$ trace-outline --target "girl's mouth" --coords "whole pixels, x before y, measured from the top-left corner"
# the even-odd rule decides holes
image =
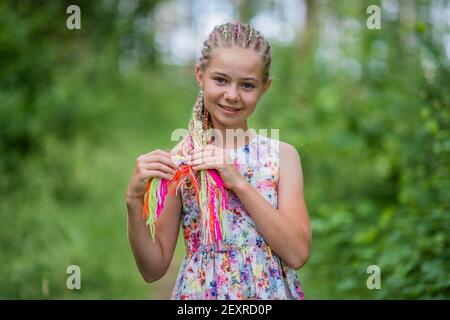
[[[235,114],[237,113],[242,109],[238,108],[234,108],[226,106],[225,106],[218,104],[219,107],[227,114]]]

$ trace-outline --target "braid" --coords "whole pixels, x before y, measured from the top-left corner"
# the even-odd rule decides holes
[[[224,25],[223,25],[221,29],[220,28],[221,32],[220,35],[222,36],[225,41],[225,44],[228,45],[229,35],[228,28],[228,24]]]
[[[253,32],[253,28],[251,28],[248,24],[246,27],[247,32],[246,30],[247,39],[245,44],[245,48],[249,48],[250,45],[252,40]]]
[[[240,32],[241,26],[239,22],[238,23],[236,27],[237,31],[237,38],[239,39]]]

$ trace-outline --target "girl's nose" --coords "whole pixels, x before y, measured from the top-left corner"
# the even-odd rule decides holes
[[[229,101],[236,102],[239,100],[239,96],[238,92],[234,86],[231,86],[225,93],[224,98]]]

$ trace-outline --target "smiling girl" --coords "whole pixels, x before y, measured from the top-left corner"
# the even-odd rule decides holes
[[[299,154],[293,146],[249,131],[247,120],[255,109],[259,100],[270,87],[271,47],[260,33],[249,25],[228,23],[215,27],[205,42],[195,73],[200,89],[189,125],[189,132],[170,153],[158,150],[141,155],[138,159],[127,189],[128,236],[138,269],[147,282],[156,281],[166,273],[173,256],[180,225],[183,229],[186,251],[172,295],[172,299],[303,299],[303,292],[295,271],[306,263],[310,254],[311,230],[303,190],[303,176]],[[154,231],[150,232],[140,214],[147,208],[151,180],[160,181],[160,186],[179,183],[176,193],[170,192],[162,200],[154,220]],[[229,135],[230,129],[238,137],[237,142]],[[184,172],[187,176],[180,184],[179,179]],[[218,134],[211,134],[213,128]]]

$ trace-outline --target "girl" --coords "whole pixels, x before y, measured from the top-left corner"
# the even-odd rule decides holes
[[[148,283],[156,281],[166,273],[173,255],[181,221],[186,251],[172,295],[172,299],[303,299],[303,293],[295,271],[303,266],[309,258],[311,235],[309,219],[303,193],[303,179],[300,158],[295,148],[287,144],[249,131],[247,121],[262,96],[270,87],[271,47],[261,34],[249,25],[228,23],[215,27],[205,42],[195,73],[200,89],[189,125],[189,132],[170,153],[158,150],[139,156],[127,189],[128,236],[139,271]],[[148,200],[145,187],[154,178],[171,183],[179,177],[181,168],[194,173],[183,181],[175,194],[169,193],[165,198],[158,217],[154,224],[154,238],[151,242],[149,230],[141,216],[144,205]],[[207,179],[216,184],[222,203],[208,193],[206,198],[199,195],[199,180]],[[204,223],[205,210],[218,210],[221,218]],[[238,135],[237,143],[229,134],[230,129]],[[211,135],[210,127],[222,134]],[[216,229],[208,231],[209,226]],[[223,139],[214,139],[218,135]]]

